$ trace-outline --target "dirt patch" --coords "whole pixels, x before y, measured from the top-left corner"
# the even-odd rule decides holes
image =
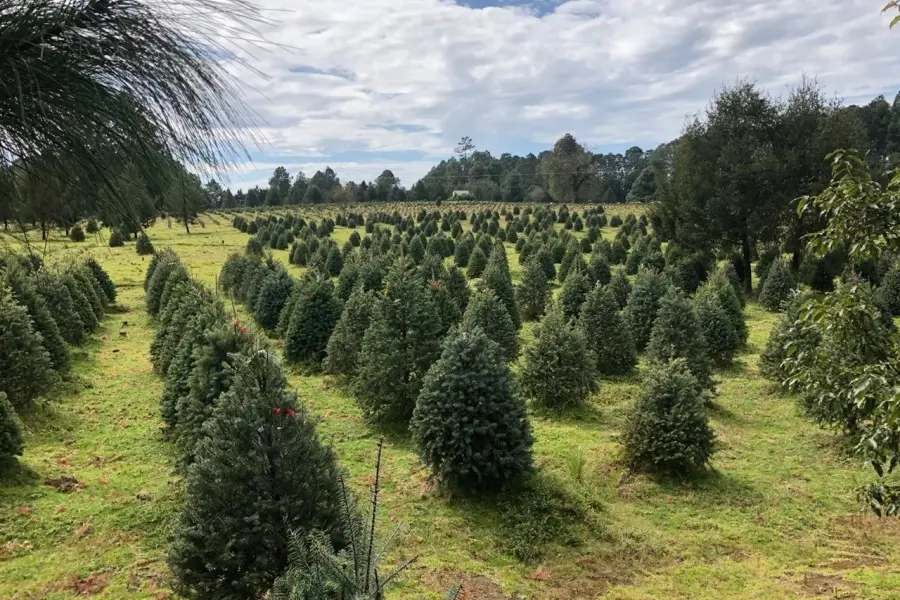
[[[75,596],[89,596],[98,594],[104,591],[108,584],[108,577],[103,571],[90,574],[83,578],[74,572],[66,581],[62,582],[55,586],[57,590],[71,590]]]
[[[499,584],[486,577],[447,569],[437,572],[434,578],[438,581],[437,590],[449,590],[458,585],[462,585],[462,593],[458,598],[468,600],[513,600],[518,596],[505,594]]]
[[[884,565],[887,561],[881,558],[873,556],[855,556],[843,559],[827,565],[827,568],[835,570],[848,570],[867,567],[871,567]]]
[[[46,479],[45,484],[55,488],[58,491],[64,493],[70,493],[81,489],[84,487],[82,483],[73,476],[65,475],[55,479]]]
[[[839,593],[844,594],[860,586],[855,583],[846,581],[836,576],[832,576],[814,573],[805,573],[801,582],[801,589],[806,595],[821,596],[848,597],[843,595],[838,596]]]

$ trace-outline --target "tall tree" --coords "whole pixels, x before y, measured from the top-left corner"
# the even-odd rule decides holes
[[[593,162],[593,156],[588,150],[578,143],[572,135],[567,133],[555,143],[552,151],[544,156],[541,161],[541,171],[548,183],[550,194],[556,202],[585,202],[583,191],[594,177],[595,170]]]
[[[274,171],[273,175],[269,180],[269,188],[274,190],[277,195],[277,206],[286,203],[291,189],[291,177],[287,171],[283,166],[279,166]]]

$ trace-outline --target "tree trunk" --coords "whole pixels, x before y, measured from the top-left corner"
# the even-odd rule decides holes
[[[46,223],[43,218],[41,218],[40,223],[42,236],[42,240],[46,242],[47,236],[47,230]]]
[[[752,294],[752,257],[750,241],[746,231],[742,233],[742,256],[745,275],[744,282],[744,288],[745,292],[748,297]]]
[[[183,221],[185,229],[188,235],[189,233],[190,235],[189,222],[187,211],[186,210],[183,214]]]

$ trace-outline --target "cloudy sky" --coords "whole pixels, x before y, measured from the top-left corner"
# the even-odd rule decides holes
[[[264,183],[277,165],[311,174],[329,164],[343,180],[373,179],[388,167],[409,187],[438,161],[451,155],[460,136],[471,135],[477,147],[496,154],[540,152],[567,131],[596,151],[620,151],[634,144],[647,148],[677,136],[687,116],[703,109],[715,90],[746,76],[776,94],[783,94],[805,74],[816,76],[826,91],[852,103],[865,103],[881,92],[891,100],[900,87],[900,72],[894,56],[900,45],[900,31],[890,32],[878,0],[840,0],[821,4],[803,0],[571,0],[259,0],[268,23],[257,28],[265,42],[243,55],[259,75],[237,65],[232,66],[246,87],[246,100],[262,119],[265,142],[227,182],[235,188]]]

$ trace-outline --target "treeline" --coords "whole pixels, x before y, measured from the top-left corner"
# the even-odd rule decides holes
[[[58,270],[46,268],[38,255],[5,254],[0,257],[0,460],[21,454],[23,441],[16,413],[28,407],[38,398],[50,392],[68,372],[70,367],[70,346],[83,344],[89,335],[97,329],[107,310],[116,300],[115,286],[103,268],[92,258]]]

